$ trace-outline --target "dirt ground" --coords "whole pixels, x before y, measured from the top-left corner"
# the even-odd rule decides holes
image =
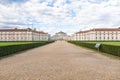
[[[23,52],[19,54],[14,55],[10,57],[4,58],[0,60],[0,80],[120,80],[120,60],[111,59],[111,58],[98,54],[94,51],[84,49],[64,41],[56,41],[54,43],[40,47]]]

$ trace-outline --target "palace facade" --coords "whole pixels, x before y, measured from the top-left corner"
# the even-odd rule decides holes
[[[47,33],[40,31],[33,30],[29,28],[27,29],[19,29],[15,28],[17,29],[0,29],[0,41],[48,41],[50,37],[51,36]]]
[[[112,40],[120,40],[120,28],[96,28],[92,29],[83,31],[77,32],[71,36],[71,40],[85,41],[86,39],[86,41],[91,40],[96,40],[94,41],[101,40],[107,40],[105,41]]]
[[[68,40],[69,36],[64,32],[61,31],[57,33],[51,37],[51,40]]]

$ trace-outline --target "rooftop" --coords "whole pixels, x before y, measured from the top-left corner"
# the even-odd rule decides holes
[[[65,32],[61,31],[59,32],[55,34],[67,34]]]
[[[42,31],[39,31],[33,30],[29,28],[25,29],[19,29],[16,28],[12,29],[0,29],[0,32],[22,32],[31,31],[36,33],[45,34],[49,34]]]
[[[88,30],[86,30],[77,32],[74,34],[84,33],[92,31],[120,31],[120,28],[96,28]]]

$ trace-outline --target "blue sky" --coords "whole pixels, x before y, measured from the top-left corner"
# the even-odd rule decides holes
[[[32,27],[30,24],[34,24],[33,25],[33,28],[37,28],[39,30],[47,32],[51,34],[53,34],[59,31],[63,31],[69,33],[67,34],[72,34],[77,31],[89,29],[94,28],[116,27],[120,27],[120,0],[0,0],[0,28],[16,28],[14,27],[23,28]]]

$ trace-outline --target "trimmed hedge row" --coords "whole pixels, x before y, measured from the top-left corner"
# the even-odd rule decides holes
[[[54,42],[52,41],[43,41],[41,42],[34,42],[36,43],[32,42],[34,43],[24,44],[12,45],[4,46],[0,46],[0,57],[4,56],[18,52],[22,51],[33,48],[47,44]]]
[[[103,52],[117,56],[119,56],[120,58],[120,46],[110,45],[105,44],[101,44],[100,47],[100,51]],[[95,47],[96,43],[87,43],[79,41],[69,41],[69,42],[74,44],[77,45],[89,48],[97,50]]]
[[[120,46],[116,46],[110,45],[102,44],[100,48],[101,53],[102,52],[105,52],[113,55],[118,56],[120,57]]]

